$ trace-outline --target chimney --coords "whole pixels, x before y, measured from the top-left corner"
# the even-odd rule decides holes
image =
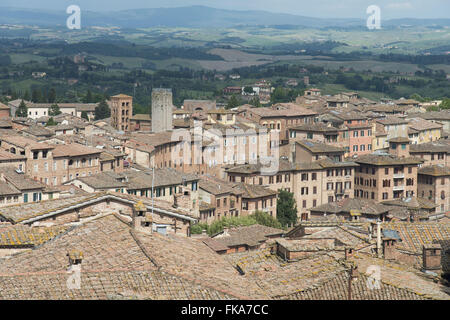
[[[175,208],[180,207],[185,208],[190,210],[195,209],[194,206],[193,202],[191,199],[191,192],[188,188],[183,186],[179,186],[178,188],[178,192],[173,194],[173,207]]]
[[[345,248],[345,260],[348,260],[353,257],[354,250],[352,249],[354,248],[346,247]]]
[[[80,265],[81,265],[83,257],[83,252],[78,250],[71,250],[71,251],[67,253],[67,254],[69,261],[69,266]]]
[[[423,270],[426,271],[436,272],[441,270],[441,256],[442,248],[440,244],[438,243],[434,243],[436,244],[427,244],[423,246]]]
[[[382,248],[381,231],[381,222],[379,221],[377,221],[377,254],[378,258],[381,258],[382,256]]]
[[[353,281],[357,281],[358,273],[358,269],[357,265],[354,264],[350,266],[348,282],[348,300],[352,300],[352,283]]]
[[[150,233],[152,230],[152,226],[153,222],[151,216],[147,216],[147,209],[145,205],[144,205],[142,201],[138,201],[133,207],[132,222],[132,228],[138,230],[142,231],[146,231],[150,230]]]
[[[383,238],[383,253],[384,259],[391,260],[397,259],[396,258],[396,250],[395,245],[396,243],[396,239],[388,238]]]

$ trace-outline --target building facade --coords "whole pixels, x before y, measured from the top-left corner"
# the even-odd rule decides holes
[[[131,130],[130,121],[132,116],[133,108],[132,106],[133,102],[133,98],[130,96],[122,94],[111,96],[110,106],[111,104],[111,125],[116,129],[120,131],[124,131],[126,132]]]

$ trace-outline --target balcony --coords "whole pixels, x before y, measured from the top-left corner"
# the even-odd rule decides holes
[[[393,174],[393,178],[396,179],[403,179],[405,177],[404,173],[396,173],[398,174]]]
[[[405,187],[404,185],[396,185],[398,186],[393,186],[393,191],[402,191],[406,188]]]

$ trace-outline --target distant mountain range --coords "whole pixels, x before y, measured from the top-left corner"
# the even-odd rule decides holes
[[[365,19],[330,19],[316,18],[287,14],[273,13],[265,11],[245,11],[217,9],[204,6],[189,6],[187,7],[144,9],[138,9],[110,12],[102,12],[82,11],[82,26],[114,26],[124,28],[140,28],[161,26],[172,27],[219,28],[232,27],[242,25],[265,25],[300,26],[317,28],[332,27],[365,27]],[[64,26],[68,15],[65,11],[55,11],[35,9],[24,9],[5,7],[0,7],[0,24],[13,24],[47,26]],[[382,26],[399,26],[403,25],[414,26],[450,26],[450,19],[420,19],[404,18],[406,19],[382,20]]]

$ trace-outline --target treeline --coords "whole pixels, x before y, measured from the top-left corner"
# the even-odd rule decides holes
[[[152,60],[164,60],[170,58],[201,59],[202,60],[223,60],[220,56],[210,54],[201,49],[195,48],[164,48],[132,44],[129,43],[125,44],[110,43],[90,42],[79,42],[81,43],[68,44],[64,45],[61,50],[61,54],[66,55],[71,55],[83,52],[90,54],[95,54],[120,57],[137,57]],[[56,48],[61,48],[59,44]]]
[[[450,64],[450,55],[414,55],[392,54],[381,54],[378,56],[381,61],[392,62],[399,62],[415,64],[423,65],[436,64]]]
[[[285,65],[265,66],[253,66],[245,67],[237,69],[233,69],[231,73],[239,74],[243,78],[251,78],[255,79],[261,78],[282,77],[286,77],[297,78],[301,75],[302,69],[307,69],[308,73],[315,74],[324,72],[324,68],[319,66],[308,65],[303,67],[296,65],[283,64]]]
[[[0,67],[4,67],[8,66],[12,63],[11,59],[9,55],[0,55]]]
[[[335,76],[334,83],[343,85],[348,89],[356,91],[372,91],[387,94],[392,97],[397,98],[404,96],[409,96],[415,93],[435,99],[440,98],[446,95],[450,92],[450,82],[447,80],[432,78],[424,79],[414,78],[410,79],[406,78],[392,79],[388,76],[375,76],[365,79],[359,74],[345,74],[341,72]]]
[[[334,41],[317,41],[315,42],[303,42],[284,44],[268,47],[264,47],[263,51],[265,52],[270,51],[271,54],[279,55],[290,54],[301,54],[314,55],[319,54],[330,53],[334,49],[338,47],[345,46],[349,46],[345,43]]]
[[[352,75],[346,75],[342,73],[338,73],[335,80],[335,84],[343,84],[346,88],[357,91],[359,90],[368,91],[373,91],[387,93],[392,93],[394,89],[393,86],[386,83],[384,78],[380,77],[373,77],[370,79],[364,80],[364,78],[358,74]]]

